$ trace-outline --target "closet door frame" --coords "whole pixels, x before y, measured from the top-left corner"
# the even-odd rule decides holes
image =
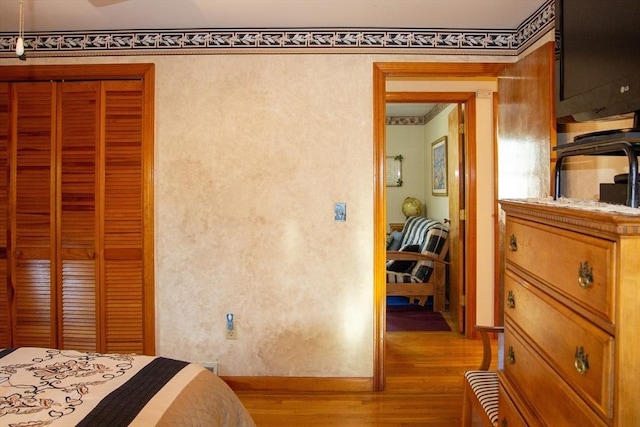
[[[35,82],[42,81],[119,80],[142,80],[144,87],[144,108],[145,112],[142,130],[145,148],[143,160],[143,179],[145,183],[143,191],[143,264],[144,281],[143,285],[144,311],[144,353],[150,355],[155,354],[155,312],[154,289],[154,216],[153,173],[154,105],[155,65],[151,63],[140,63],[138,64],[100,64],[78,65],[36,65],[0,66],[0,82]]]

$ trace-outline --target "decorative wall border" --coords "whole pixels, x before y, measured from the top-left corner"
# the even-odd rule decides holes
[[[24,38],[26,57],[184,54],[274,53],[372,53],[417,54],[501,55],[514,56],[519,54],[545,34],[554,25],[555,9],[555,0],[549,0],[515,30],[502,30],[392,29],[226,29],[152,30],[36,33],[27,33]],[[0,58],[15,56],[16,34],[0,33]]]
[[[386,116],[386,125],[425,125],[435,118],[438,115],[447,108],[451,104],[443,103],[438,103],[428,112],[422,116]]]
[[[408,126],[419,125],[421,126],[426,124],[425,116],[386,116],[386,125],[392,126],[395,125]]]

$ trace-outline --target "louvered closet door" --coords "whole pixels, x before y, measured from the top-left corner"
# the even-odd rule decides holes
[[[148,323],[153,321],[145,318],[145,303],[149,304],[144,286],[149,280],[145,278],[144,261],[144,214],[144,176],[143,172],[144,158],[143,130],[144,116],[144,86],[142,81],[115,82],[104,82],[105,131],[104,136],[104,214],[103,234],[104,256],[103,260],[104,296],[103,316],[106,324],[105,352],[134,352],[143,353],[151,351],[144,344],[150,339],[144,335],[149,333]]]
[[[8,201],[8,169],[9,117],[8,113],[9,107],[9,83],[0,83],[0,347],[8,347],[11,345],[10,336],[11,331],[10,324],[10,311],[9,304],[10,292],[8,278],[7,241]]]
[[[59,166],[57,183],[59,187],[58,200],[59,219],[58,224],[58,281],[61,285],[60,315],[61,348],[98,351],[100,314],[98,299],[100,281],[97,273],[99,266],[99,203],[99,176],[101,168],[99,163],[100,129],[100,98],[101,82],[58,82],[58,150]]]
[[[108,352],[135,353],[150,352],[145,346],[145,332],[148,327],[145,321],[144,232],[143,210],[144,182],[143,168],[144,160],[143,128],[144,116],[143,82],[139,81],[107,81],[95,82],[59,83],[59,152],[61,169],[58,174],[60,186],[60,216],[59,281],[62,285],[62,347]]]
[[[52,168],[55,151],[55,85],[51,83],[15,83],[12,88],[13,125],[8,127],[15,130],[12,140],[20,142],[11,144],[10,151],[12,167],[10,178],[11,183],[10,222],[11,235],[10,242],[10,275],[15,295],[12,308],[13,346],[34,346],[57,347],[57,312],[55,303],[57,296],[55,266],[53,255],[55,228],[55,174]]]
[[[153,68],[135,67],[132,80],[68,81],[52,77],[45,82],[0,82],[0,346],[35,346],[109,352],[154,354],[153,219]],[[70,76],[82,75],[80,68],[69,67]],[[123,69],[119,67],[112,69],[114,76],[122,78]],[[40,72],[51,72],[48,67]]]

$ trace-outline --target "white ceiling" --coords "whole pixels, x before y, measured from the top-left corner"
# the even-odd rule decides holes
[[[515,29],[541,6],[546,0],[23,0],[24,8],[25,31],[42,32],[50,31],[156,29],[235,28],[419,28],[444,29]],[[0,0],[0,32],[15,32],[18,28],[20,0]]]

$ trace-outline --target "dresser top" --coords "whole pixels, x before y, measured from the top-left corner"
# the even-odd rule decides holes
[[[550,197],[535,199],[508,199],[500,200],[501,207],[507,214],[544,223],[550,223],[570,229],[580,228],[619,235],[640,235],[640,208],[631,208],[627,206],[607,204],[595,201],[563,198],[555,200]]]

